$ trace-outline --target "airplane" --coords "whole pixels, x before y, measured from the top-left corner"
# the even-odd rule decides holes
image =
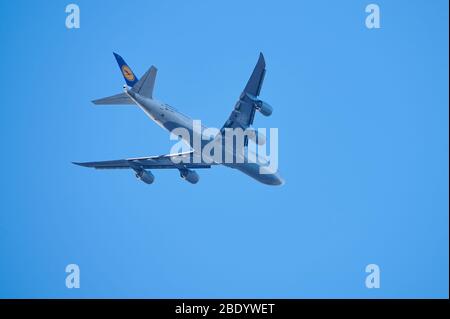
[[[181,138],[191,147],[191,151],[165,155],[92,162],[72,162],[77,165],[99,169],[133,169],[136,177],[147,184],[153,184],[155,177],[150,171],[156,169],[178,169],[181,177],[193,185],[199,181],[199,174],[194,170],[210,168],[214,165],[223,165],[240,171],[260,182],[269,185],[282,185],[284,181],[277,171],[273,172],[267,168],[267,163],[250,162],[244,152],[244,163],[235,161],[229,163],[201,158],[201,149],[195,149],[193,141],[195,137],[204,137],[202,132],[207,128],[202,125],[200,131],[195,126],[192,119],[181,113],[171,106],[153,98],[153,92],[157,70],[156,66],[151,66],[141,79],[138,79],[129,66],[119,54],[113,52],[126,83],[123,87],[123,93],[91,101],[96,105],[136,105],[140,108],[158,125],[170,132],[177,128],[185,128],[193,137]],[[270,116],[272,112],[272,107],[264,101],[258,99],[266,71],[264,55],[260,53],[257,63],[246,85],[229,117],[220,131],[215,137],[206,138],[205,141],[214,141],[223,136],[226,129],[233,129],[240,128],[253,130],[254,134],[245,135],[244,147],[248,147],[248,138],[257,143],[264,143],[265,137],[251,128],[257,110],[265,116]],[[235,149],[225,148],[223,152],[228,152],[236,159],[238,155]],[[205,145],[202,140],[200,148]]]

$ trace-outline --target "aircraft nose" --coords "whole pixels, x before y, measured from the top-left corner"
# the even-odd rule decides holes
[[[286,182],[284,180],[279,173],[280,172],[274,172],[276,173],[265,174],[264,180],[265,178],[265,183],[271,185],[282,185]]]
[[[273,173],[273,177],[272,179],[273,183],[271,184],[276,185],[280,185],[280,186],[284,184],[285,182],[283,178],[281,177],[279,173],[275,173],[274,175]]]

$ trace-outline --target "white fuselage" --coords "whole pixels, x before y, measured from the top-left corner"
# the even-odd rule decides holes
[[[214,137],[202,135],[207,127],[194,125],[194,121],[190,118],[179,112],[167,104],[160,102],[156,100],[147,98],[136,93],[131,90],[125,89],[125,93],[158,125],[170,132],[177,128],[183,128],[190,132],[191,138],[184,140],[195,150],[193,151],[201,155],[201,150],[196,149],[196,145],[193,145],[193,141],[197,140],[207,142],[213,140]],[[219,163],[229,167],[237,169],[264,184],[277,185],[283,184],[283,180],[278,173],[272,173],[266,165],[262,165],[258,163],[250,163],[247,158],[246,154],[244,153],[243,163],[236,163],[228,164],[223,162]],[[224,148],[223,152],[233,152],[232,157],[236,156],[235,150]],[[214,158],[206,158],[209,163],[214,162]]]

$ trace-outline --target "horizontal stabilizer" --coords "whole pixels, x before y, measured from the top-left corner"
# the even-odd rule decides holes
[[[148,98],[152,98],[155,80],[157,72],[157,71],[156,67],[152,66],[150,68],[142,77],[132,88],[132,92],[133,91],[141,95]]]
[[[128,96],[128,95],[124,93],[120,93],[115,95],[99,99],[93,100],[92,102],[97,105],[120,105],[135,104]]]

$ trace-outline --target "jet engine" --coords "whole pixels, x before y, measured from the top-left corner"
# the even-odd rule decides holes
[[[137,171],[136,172],[135,176],[143,182],[147,184],[152,184],[154,181],[154,175],[149,171],[143,170],[145,169],[141,169]]]
[[[253,104],[254,103],[255,108],[263,115],[265,116],[269,116],[272,114],[273,110],[272,106],[265,102],[252,95],[248,94],[246,94],[246,97],[251,100]]]
[[[269,116],[272,114],[273,110],[273,108],[267,103],[261,100],[256,100],[255,102],[256,108],[261,114],[265,116]]]
[[[199,180],[199,175],[195,171],[188,169],[180,169],[180,177],[192,184],[196,184]]]
[[[247,129],[248,134],[248,138],[258,145],[263,145],[266,143],[266,139],[265,135],[261,133],[254,129]]]

